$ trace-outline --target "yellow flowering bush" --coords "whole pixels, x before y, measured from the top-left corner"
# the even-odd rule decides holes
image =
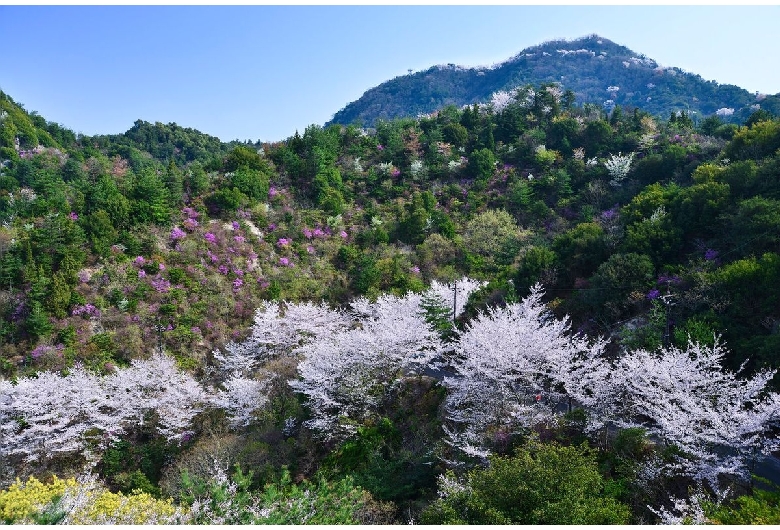
[[[40,512],[57,499],[62,496],[67,488],[77,488],[75,479],[60,480],[56,477],[49,483],[44,483],[31,476],[24,485],[18,477],[16,482],[7,489],[0,491],[0,518],[7,524],[28,520],[34,515]]]
[[[39,523],[47,513],[53,518],[67,524],[123,524],[134,525],[157,524],[174,524],[185,520],[182,510],[174,506],[171,499],[163,500],[156,499],[147,493],[136,491],[128,495],[110,492],[91,477],[81,483],[72,478],[63,480],[55,476],[50,483],[43,483],[32,476],[25,484],[18,480],[6,490],[0,491],[0,521],[7,524]]]
[[[137,525],[174,523],[179,514],[171,499],[163,500],[156,499],[147,493],[139,492],[126,495],[111,492],[101,488],[91,492],[86,501],[75,509],[68,517],[68,524],[122,524]]]

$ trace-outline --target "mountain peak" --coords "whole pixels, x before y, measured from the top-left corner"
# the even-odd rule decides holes
[[[597,34],[571,39],[554,39],[525,49],[503,62],[487,67],[468,67],[451,64],[435,66],[412,75],[397,77],[367,91],[363,96],[335,114],[330,123],[371,125],[378,119],[389,119],[430,113],[448,105],[460,106],[487,102],[495,92],[512,90],[521,86],[557,82],[575,93],[577,104],[591,103],[608,108],[617,105],[642,109],[656,115],[667,117],[673,112],[685,111],[693,117],[710,115],[721,109],[734,109],[733,120],[754,109],[757,103],[755,95],[734,85],[721,85],[675,67],[662,67],[654,60]]]

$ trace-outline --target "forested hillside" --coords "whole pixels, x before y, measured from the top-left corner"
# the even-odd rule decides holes
[[[366,91],[361,97],[336,113],[330,123],[371,127],[377,120],[412,117],[437,111],[448,105],[461,106],[489,102],[495,94],[514,90],[529,84],[562,83],[580,103],[591,103],[609,112],[616,106],[639,108],[657,117],[667,118],[671,112],[685,112],[696,122],[716,112],[730,123],[742,123],[757,109],[762,108],[776,114],[780,113],[780,99],[777,95],[755,94],[733,85],[722,85],[676,67],[658,64],[655,60],[597,35],[591,35],[580,39],[551,41],[525,49],[502,63],[484,67],[466,67],[453,64],[433,66],[429,69],[394,78]]]
[[[0,485],[0,516],[5,522],[128,523],[394,523],[582,524],[705,521],[735,524],[780,521],[777,492],[757,488],[751,475],[778,445],[780,323],[780,118],[761,107],[734,124],[712,110],[696,119],[682,111],[661,119],[644,110],[587,105],[558,83],[543,83],[493,95],[489,104],[445,108],[422,117],[377,122],[373,128],[313,125],[282,142],[259,145],[231,143],[173,124],[137,122],[123,135],[79,137],[0,94]]]

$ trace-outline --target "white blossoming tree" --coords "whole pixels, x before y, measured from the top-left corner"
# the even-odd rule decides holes
[[[615,397],[614,405],[624,427],[642,426],[653,436],[679,448],[683,454],[675,466],[696,480],[704,480],[716,487],[718,474],[725,473],[747,476],[749,461],[760,453],[766,453],[777,448],[778,442],[772,434],[780,422],[780,395],[766,390],[774,372],[762,372],[749,379],[738,378],[738,373],[724,371],[721,365],[725,350],[718,342],[712,347],[690,342],[685,350],[672,346],[657,352],[635,351],[620,360],[614,373]]]
[[[208,403],[210,397],[191,376],[178,370],[173,360],[161,354],[156,354],[147,360],[134,360],[131,366],[104,377],[93,374],[78,366],[65,376],[49,372],[40,372],[36,377],[22,378],[14,385],[6,381],[0,383],[0,454],[4,458],[21,457],[28,461],[44,461],[53,457],[83,453],[98,454],[109,442],[152,420],[155,432],[171,441],[176,441],[189,430],[193,419]]]
[[[301,348],[304,358],[298,366],[299,379],[289,382],[292,388],[306,396],[313,417],[307,424],[327,440],[338,439],[354,430],[355,426],[376,413],[396,383],[409,374],[419,373],[430,364],[439,352],[441,343],[438,333],[426,322],[419,294],[408,294],[403,297],[383,294],[375,303],[361,298],[351,305],[356,321],[356,326],[317,337],[315,341]]]
[[[0,455],[4,458],[20,456],[29,461],[81,452],[85,449],[93,433],[101,440],[103,435],[111,436],[122,430],[122,425],[113,414],[117,404],[112,402],[103,390],[98,379],[81,367],[75,367],[66,378],[51,372],[40,372],[36,377],[20,378],[15,386],[8,381],[0,381]]]
[[[344,313],[331,310],[323,304],[305,303],[290,303],[283,306],[278,302],[271,302],[256,311],[250,336],[242,343],[231,342],[224,346],[224,351],[217,350],[213,352],[221,385],[214,395],[213,404],[225,410],[233,427],[244,427],[250,424],[258,409],[267,404],[269,387],[273,375],[261,368],[265,363],[281,356],[295,357],[301,353],[301,348],[320,336],[328,335],[347,328],[350,321]]]
[[[587,408],[599,409],[609,391],[609,365],[603,358],[604,342],[600,340],[590,343],[581,337],[571,334],[569,321],[554,319],[541,302],[543,292],[537,284],[523,302],[487,310],[466,326],[456,347],[456,376],[444,379],[448,392],[446,407],[448,418],[453,424],[448,430],[452,444],[474,455],[483,456],[487,454],[483,442],[490,431],[501,430],[511,432],[548,422],[575,403]],[[592,427],[599,426],[595,420]]]
[[[221,389],[216,392],[212,400],[212,404],[225,410],[230,419],[231,426],[235,428],[248,426],[253,421],[256,411],[267,404],[269,399],[267,394],[270,378],[264,373],[265,377],[260,379],[248,375],[238,374],[232,374],[223,384]]]
[[[502,112],[515,100],[514,96],[510,93],[505,91],[499,91],[492,94],[490,104],[492,105],[493,111],[497,114]]]
[[[620,186],[630,170],[635,153],[630,153],[626,155],[622,155],[622,153],[618,153],[618,155],[611,155],[609,159],[603,162],[611,177],[610,184],[614,186]]]
[[[290,303],[283,306],[278,302],[270,302],[256,311],[250,336],[242,343],[229,342],[225,347],[226,354],[216,350],[213,354],[223,372],[231,373],[236,371],[245,372],[249,370],[258,362],[263,362],[281,355],[295,356],[298,348],[305,345],[320,335],[326,335],[345,328],[349,325],[349,318],[341,312],[329,309],[326,305],[309,302],[301,303]]]

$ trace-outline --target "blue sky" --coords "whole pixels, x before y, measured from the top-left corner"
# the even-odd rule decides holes
[[[780,6],[556,6],[506,5],[485,7],[458,6],[0,6],[0,88],[28,109],[83,134],[120,133],[130,128],[136,119],[175,123],[227,139],[278,141],[313,123],[322,124],[369,88],[393,77],[439,64],[487,65],[505,60],[524,48],[557,38],[574,39],[594,32],[668,66],[676,66],[710,79],[765,93],[780,93],[780,68],[776,68],[780,45],[777,36]]]

